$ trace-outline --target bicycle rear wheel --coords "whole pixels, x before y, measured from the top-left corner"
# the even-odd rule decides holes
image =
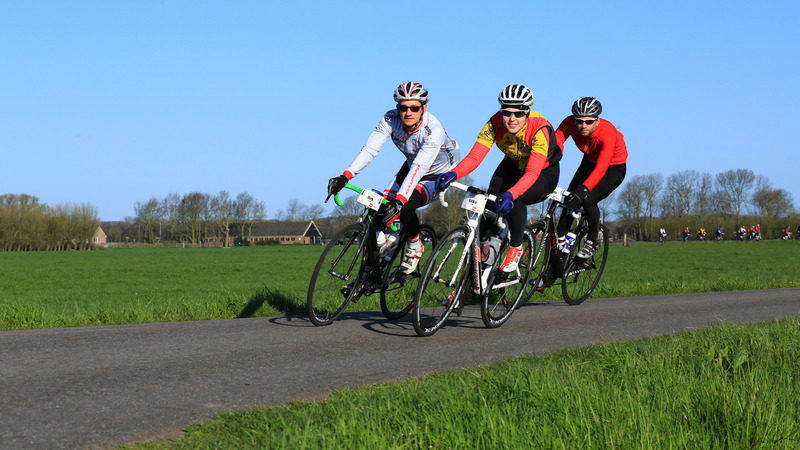
[[[532,244],[532,259],[530,263],[530,267],[528,279],[525,285],[523,295],[518,307],[528,302],[540,285],[544,283],[548,266],[548,262],[550,257],[550,250],[549,233],[545,224],[542,220],[529,225],[525,228],[526,238],[531,240]]]
[[[328,325],[334,321],[342,312],[353,298],[358,298],[362,283],[360,277],[362,269],[365,228],[360,224],[352,224],[337,233],[326,246],[318,261],[311,278],[307,296],[307,313],[312,323],[317,326]]]
[[[489,328],[495,328],[501,326],[511,315],[522,298],[528,279],[533,259],[534,242],[530,233],[523,232],[522,252],[518,268],[512,272],[502,272],[500,267],[510,247],[506,244],[489,270],[491,270],[488,280],[491,286],[482,297],[481,316],[485,326]]]
[[[454,308],[459,305],[463,306],[469,295],[467,283],[471,260],[469,249],[465,246],[469,232],[468,227],[461,225],[451,230],[438,244],[425,264],[414,299],[413,312],[413,325],[416,332],[419,336],[429,336],[435,333],[445,322]]]
[[[400,265],[407,246],[405,239],[402,245],[397,248],[391,260],[384,265],[382,277],[382,285],[380,295],[380,303],[382,312],[387,319],[394,320],[399,319],[406,315],[411,309],[421,273],[428,258],[428,255],[432,254],[436,245],[436,237],[435,230],[430,225],[422,224],[420,228],[420,237],[424,251],[416,270],[410,274],[405,274],[400,271]]]
[[[600,225],[597,243],[598,247],[594,255],[587,259],[576,258],[577,253],[585,244],[588,231],[588,225],[584,219],[582,222],[580,232],[571,250],[565,271],[565,275],[562,281],[562,292],[565,302],[570,305],[579,305],[589,297],[598,284],[606,263],[608,247],[608,236],[604,226]]]

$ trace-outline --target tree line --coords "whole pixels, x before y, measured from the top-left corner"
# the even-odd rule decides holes
[[[619,220],[617,229],[641,240],[655,240],[659,229],[664,226],[670,236],[675,237],[688,226],[694,235],[701,226],[712,232],[721,225],[728,236],[733,236],[739,227],[760,224],[764,237],[773,238],[780,235],[780,229],[795,222],[800,222],[789,192],[772,186],[767,177],[759,175],[748,169],[738,169],[719,173],[713,176],[709,173],[687,170],[670,175],[666,179],[658,173],[632,177],[620,188],[614,200],[612,209]]]
[[[190,244],[201,244],[209,237],[217,237],[227,244],[230,237],[250,236],[253,224],[264,219],[266,212],[265,204],[246,192],[241,193],[234,197],[225,189],[215,195],[199,192],[192,192],[182,195],[171,193],[162,198],[154,196],[145,201],[137,201],[134,205],[134,216],[126,218],[124,222],[110,224],[106,233],[110,242],[126,242],[157,243],[167,241],[186,242]]]
[[[91,240],[100,222],[96,208],[89,204],[60,204],[52,207],[41,203],[37,197],[26,194],[0,194],[0,250],[7,251],[85,250],[92,247]]]

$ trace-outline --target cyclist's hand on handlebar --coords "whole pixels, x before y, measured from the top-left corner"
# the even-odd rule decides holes
[[[588,196],[589,192],[588,188],[584,185],[580,185],[573,190],[567,198],[565,202],[566,206],[570,209],[575,210],[580,208],[583,202]]]
[[[455,171],[451,171],[446,173],[440,174],[437,179],[435,189],[438,192],[445,191],[451,183],[457,179],[457,175]]]
[[[513,206],[513,195],[507,191],[497,197],[495,201],[495,210],[499,215],[504,216],[508,214],[512,210]]]
[[[349,180],[346,175],[343,174],[336,177],[331,178],[328,183],[328,196],[326,199],[326,203],[330,196],[337,194],[345,185]]]
[[[390,225],[400,214],[404,205],[403,202],[397,199],[392,199],[387,202],[382,204],[378,214],[381,221],[386,224],[386,226]]]

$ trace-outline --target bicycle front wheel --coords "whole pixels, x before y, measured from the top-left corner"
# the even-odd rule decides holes
[[[353,298],[358,296],[362,284],[360,278],[362,267],[365,230],[361,224],[353,224],[338,232],[325,247],[312,274],[307,296],[307,313],[312,323],[317,326],[328,325],[334,321],[342,312]]]
[[[597,243],[598,247],[594,255],[587,259],[576,258],[577,253],[585,244],[588,231],[588,226],[584,220],[582,230],[571,250],[565,270],[565,275],[562,282],[562,292],[565,302],[570,305],[579,305],[589,297],[598,284],[606,264],[608,247],[608,236],[604,226],[600,225]]]
[[[402,258],[407,248],[406,242],[396,250],[390,261],[386,263],[383,270],[380,297],[381,310],[385,317],[391,320],[398,320],[407,314],[412,308],[414,298],[419,282],[421,272],[429,255],[433,253],[436,243],[436,237],[435,230],[430,225],[422,224],[420,228],[420,237],[423,247],[423,255],[415,271],[409,274],[399,271]]]
[[[481,316],[485,326],[489,328],[495,328],[501,326],[511,315],[522,298],[532,265],[533,259],[534,243],[531,233],[523,232],[522,252],[517,269],[511,272],[503,272],[500,268],[501,263],[504,259],[510,247],[506,245],[505,250],[499,254],[492,267],[482,269],[493,271],[489,274],[488,281],[490,287],[482,297]]]
[[[462,225],[454,228],[441,240],[425,264],[414,299],[413,312],[413,325],[416,332],[420,336],[429,336],[435,333],[445,322],[454,308],[463,306],[469,294],[466,281],[468,276],[471,259],[466,243],[469,233],[468,227]]]

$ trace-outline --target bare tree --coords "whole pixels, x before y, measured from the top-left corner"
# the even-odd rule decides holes
[[[777,218],[780,216],[789,216],[794,210],[790,194],[785,189],[774,189],[767,183],[763,183],[756,191],[753,196],[753,203],[756,210],[756,214],[762,218],[762,223],[764,218]]]
[[[644,200],[644,212],[647,217],[647,237],[654,236],[655,234],[653,227],[653,218],[656,211],[658,198],[663,184],[663,176],[659,173],[655,173],[653,174],[643,175],[641,181]]]
[[[693,170],[687,170],[670,175],[667,179],[665,187],[661,199],[661,208],[663,216],[672,217],[683,217],[691,214],[693,201],[696,196],[700,186],[699,173]]]
[[[263,220],[265,215],[265,207],[263,203],[258,201],[250,194],[244,192],[237,195],[235,203],[235,219],[238,225],[240,233],[240,237],[250,237],[252,234],[252,228],[255,222],[259,220]]]
[[[181,198],[179,194],[175,193],[168,193],[161,202],[162,219],[166,224],[166,240],[175,240],[181,233],[181,228],[180,212]]]
[[[646,199],[645,188],[645,180],[644,176],[635,176],[628,182],[624,186],[620,192],[618,200],[619,211],[621,218],[627,222],[628,226],[638,239],[642,237],[642,219],[645,208]]]
[[[193,192],[183,196],[179,210],[179,215],[183,223],[186,236],[192,244],[196,244],[201,243],[206,234],[206,227],[209,217],[209,201],[210,197],[207,193]]]
[[[223,247],[227,247],[229,242],[231,226],[235,219],[235,203],[228,191],[222,189],[219,194],[211,199],[210,204],[211,213],[215,223],[219,236],[222,240]]]
[[[161,202],[154,196],[145,202],[137,201],[134,205],[134,209],[136,222],[139,232],[140,241],[152,243],[156,242],[157,226],[162,217]]]
[[[302,213],[299,220],[313,220],[318,218],[322,216],[325,212],[324,207],[320,204],[313,204],[315,205],[310,205],[303,208]]]
[[[717,185],[717,191],[718,199],[721,203],[721,209],[726,210],[730,210],[736,217],[737,224],[740,223],[741,215],[743,209],[750,196],[751,191],[755,180],[755,175],[750,169],[737,169],[721,173],[716,175]]]
[[[703,173],[699,175],[698,186],[698,191],[694,198],[693,206],[695,214],[702,220],[706,216],[713,212],[714,207],[713,203],[714,197],[713,193],[714,193],[713,179],[710,173]]]

